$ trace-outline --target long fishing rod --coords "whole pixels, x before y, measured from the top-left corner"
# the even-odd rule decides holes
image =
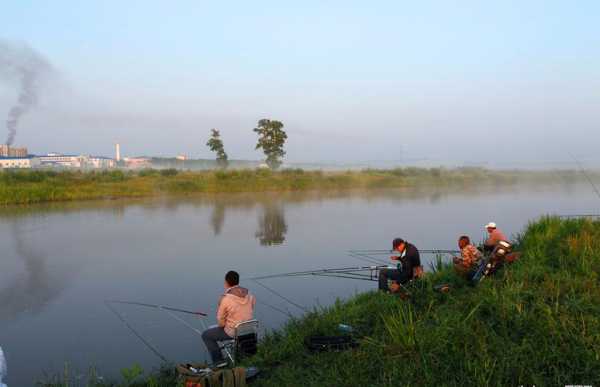
[[[366,254],[349,252],[348,254],[349,256],[354,258],[365,262],[374,263],[379,265],[383,264],[387,264],[387,262],[383,260],[372,257]]]
[[[267,279],[285,277],[298,276],[313,275],[323,273],[334,273],[343,274],[351,272],[363,271],[370,270],[374,271],[383,268],[387,268],[387,265],[378,265],[374,266],[368,266],[331,268],[312,270],[285,273],[281,273],[249,278],[253,281]]]
[[[122,321],[131,332],[149,349],[158,357],[165,363],[170,363],[170,361],[163,355],[148,341],[140,334],[138,333],[136,329],[132,327],[129,323],[110,303],[110,301],[105,301],[105,304],[109,310],[110,310],[116,315],[118,319]]]
[[[106,300],[105,302],[111,303],[122,304],[133,305],[152,308],[170,311],[173,311],[181,313],[189,314],[206,317],[208,315],[202,312],[197,312],[183,309],[171,307],[162,305],[145,303],[128,301],[116,300]]]
[[[398,254],[398,251],[394,250],[376,249],[370,250],[348,250],[349,254],[377,255]],[[428,254],[456,254],[460,253],[460,250],[444,249],[418,249],[419,253]]]

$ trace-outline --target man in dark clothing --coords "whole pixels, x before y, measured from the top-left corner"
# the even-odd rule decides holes
[[[400,284],[404,284],[416,277],[420,276],[422,272],[419,251],[415,246],[399,238],[393,239],[393,250],[399,253],[398,257],[393,255],[390,259],[399,261],[396,269],[383,268],[379,272],[379,290],[385,291],[389,291],[388,280],[392,280]]]

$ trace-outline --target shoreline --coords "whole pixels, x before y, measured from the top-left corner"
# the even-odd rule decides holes
[[[597,359],[600,348],[600,285],[597,280],[600,273],[600,221],[588,219],[561,219],[557,217],[544,217],[528,225],[515,241],[515,249],[523,254],[518,261],[475,286],[470,285],[456,275],[449,264],[438,263],[428,275],[412,288],[412,296],[407,300],[374,291],[359,294],[325,308],[315,308],[300,318],[292,319],[280,330],[268,334],[260,341],[258,354],[242,362],[244,366],[258,366],[262,373],[252,386],[309,386],[332,385],[358,386],[371,385],[386,386],[405,385],[592,385],[600,371],[600,364]],[[359,344],[357,348],[336,352],[309,353],[304,346],[304,338],[310,335],[338,335],[337,324],[350,324]],[[167,366],[160,371],[137,375],[131,386],[177,386],[176,376]],[[453,289],[447,294],[435,292],[432,287],[440,283],[450,283]],[[63,387],[64,382],[41,384],[47,387]],[[96,386],[112,386],[118,383],[102,382]]]
[[[513,185],[526,182],[571,184],[583,180],[570,171],[548,171],[542,172],[520,171],[495,171],[471,168],[446,169],[438,168],[397,168],[399,169],[332,172],[293,170],[272,171],[263,169],[253,170],[199,171],[156,170],[124,171],[120,170],[84,172],[78,171],[6,171],[0,173],[0,207],[40,203],[130,199],[139,199],[155,197],[188,197],[203,194],[321,191],[350,190],[367,190],[387,188],[452,187],[479,185]]]

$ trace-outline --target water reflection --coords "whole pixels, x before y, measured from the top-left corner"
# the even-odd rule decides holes
[[[62,291],[66,285],[65,278],[53,278],[48,269],[46,262],[46,256],[38,250],[27,244],[25,240],[25,231],[21,230],[17,222],[11,222],[9,229],[11,237],[14,242],[14,249],[16,254],[23,263],[25,271],[24,276],[19,276],[6,287],[0,290],[0,321],[13,320],[23,313],[28,312],[37,313],[41,311],[46,304],[57,297]]]
[[[226,205],[222,201],[218,201],[214,204],[210,220],[214,235],[216,236],[220,234],[222,230],[225,219]]]
[[[260,245],[265,246],[279,245],[283,243],[288,229],[285,219],[283,205],[280,203],[274,203],[270,202],[264,204],[258,219],[258,229],[254,236],[259,240]]]

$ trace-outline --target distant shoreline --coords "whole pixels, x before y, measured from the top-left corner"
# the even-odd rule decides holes
[[[196,171],[180,171],[173,169],[129,171],[113,170],[85,172],[81,171],[57,171],[31,170],[5,171],[0,173],[0,206],[54,202],[132,198],[143,198],[163,196],[185,196],[210,193],[275,192],[315,190],[337,190],[414,187],[421,186],[500,185],[508,185],[523,182],[553,182],[572,183],[580,179],[575,172],[565,171],[500,171],[475,168],[460,168],[456,169],[407,167],[387,170],[375,170],[328,172],[291,169],[276,171],[265,169],[256,169]]]

